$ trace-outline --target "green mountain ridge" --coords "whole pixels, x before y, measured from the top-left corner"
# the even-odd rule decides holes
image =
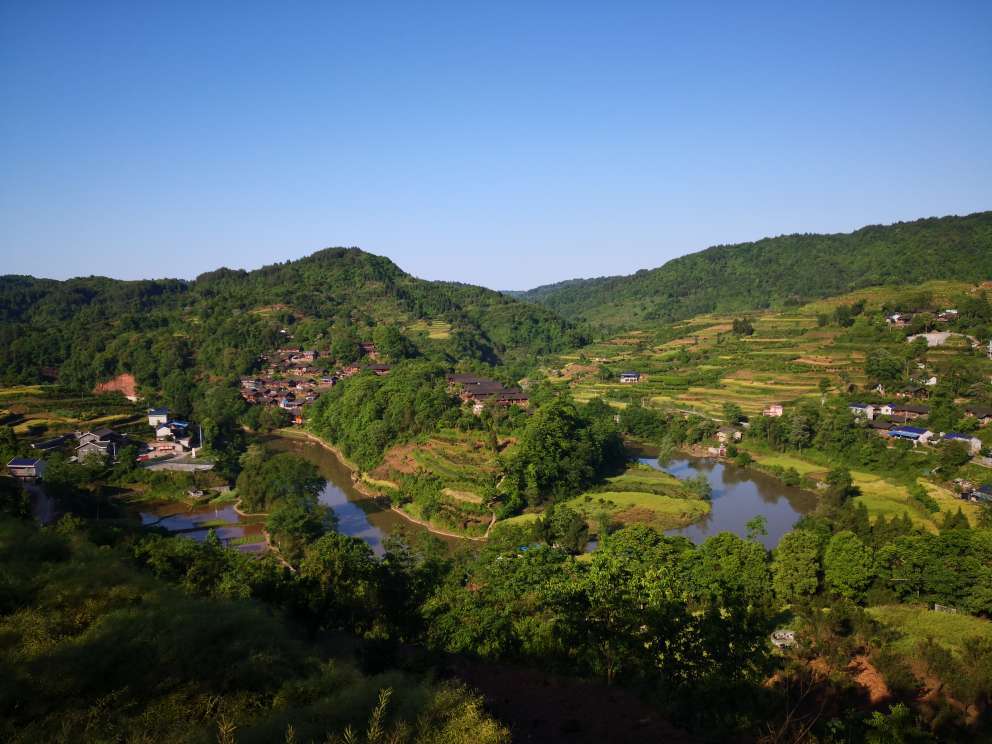
[[[228,376],[249,372],[261,352],[284,344],[290,334],[296,343],[326,345],[341,335],[369,341],[373,328],[389,323],[410,334],[426,355],[445,360],[471,359],[497,363],[518,354],[542,353],[583,342],[582,333],[548,309],[514,300],[498,292],[466,284],[427,281],[410,276],[389,259],[354,248],[328,248],[298,260],[274,264],[251,271],[222,268],[200,275],[194,280],[169,279],[126,281],[95,276],[61,281],[13,275],[0,276],[0,381],[28,383],[43,379],[47,370],[59,369],[59,380],[82,387],[123,372],[133,372],[143,386],[156,387],[175,369],[213,376]],[[420,338],[409,327],[421,319],[442,322],[448,330],[443,339]]]
[[[630,275],[568,280],[508,295],[545,306],[574,321],[584,321],[606,328],[634,327],[645,323],[681,320],[701,313],[755,310],[801,303],[881,284],[907,284],[936,279],[979,281],[992,278],[992,210],[959,217],[952,216],[864,227],[851,233],[786,235],[745,243],[716,246],[671,260],[659,267]]]

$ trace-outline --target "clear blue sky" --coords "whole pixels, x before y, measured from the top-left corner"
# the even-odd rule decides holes
[[[415,275],[518,289],[576,276],[628,273],[715,244],[799,231],[845,231],[867,224],[992,209],[992,2],[710,3],[456,2],[449,3],[47,2],[0,2],[0,272],[46,276],[191,277],[222,265],[248,268],[302,256],[329,245],[355,245],[390,258]]]

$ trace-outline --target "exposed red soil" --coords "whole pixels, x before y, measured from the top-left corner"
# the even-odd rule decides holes
[[[891,693],[882,675],[871,663],[865,655],[854,656],[848,667],[855,682],[867,691],[869,704],[875,706],[890,699]]]
[[[114,392],[118,392],[127,397],[137,397],[137,383],[135,377],[129,373],[123,373],[105,382],[97,384],[93,390],[94,394],[100,394]]]

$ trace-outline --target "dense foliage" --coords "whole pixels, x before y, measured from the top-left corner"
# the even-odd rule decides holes
[[[368,372],[353,377],[336,386],[318,400],[308,412],[308,426],[315,433],[340,447],[346,456],[367,470],[376,465],[385,449],[405,437],[433,430],[445,414],[457,414],[459,401],[447,392],[443,367],[429,362],[411,361],[395,366],[387,376],[377,376]]]
[[[198,276],[195,281],[169,280],[123,281],[94,277],[58,281],[22,276],[0,276],[0,381],[32,383],[56,374],[62,383],[87,389],[120,373],[133,373],[144,390],[175,389],[204,374],[230,376],[252,371],[260,354],[283,343],[289,334],[296,344],[330,346],[346,362],[354,360],[357,340],[373,340],[373,329],[393,326],[392,331],[376,330],[375,340],[384,344],[386,355],[401,358],[416,353],[412,343],[398,331],[421,318],[442,321],[451,326],[446,338],[422,339],[423,351],[444,360],[480,359],[492,362],[521,353],[540,353],[581,343],[583,334],[550,312],[485,289],[463,284],[423,281],[407,275],[389,260],[354,249],[326,249],[301,260],[272,265],[253,271],[221,269]]]
[[[856,288],[885,284],[911,284],[933,279],[984,280],[992,275],[992,211],[960,217],[933,218],[885,226],[869,226],[848,234],[797,234],[764,239],[756,242],[714,247],[670,261],[659,268],[625,276],[569,281],[532,290],[515,296],[544,305],[571,319],[584,319],[600,324],[628,327],[654,321],[671,321],[709,312],[731,312],[796,304],[818,298],[838,295]]]
[[[11,742],[145,741],[168,742],[252,742],[340,740],[348,728],[363,731],[386,692],[379,726],[395,742],[507,742],[507,732],[483,712],[480,700],[456,685],[432,683],[420,675],[391,670],[362,671],[354,658],[333,654],[299,634],[288,619],[291,606],[303,607],[309,589],[325,585],[332,552],[320,543],[308,553],[307,576],[296,580],[274,560],[246,558],[213,542],[199,544],[183,539],[145,538],[130,548],[140,568],[128,561],[128,542],[108,546],[104,534],[97,545],[72,518],[53,529],[40,530],[29,524],[0,517],[0,564],[3,568],[0,598],[0,633],[5,639],[0,654],[0,739]],[[370,575],[381,581],[388,568],[359,553]],[[338,581],[334,598],[324,597],[324,606],[344,607],[349,597]],[[343,617],[339,609],[315,607],[314,619]],[[266,598],[267,609],[249,597]]]

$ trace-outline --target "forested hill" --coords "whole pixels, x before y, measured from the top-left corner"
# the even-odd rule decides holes
[[[844,293],[856,288],[884,284],[906,284],[935,279],[978,281],[992,278],[992,211],[958,217],[933,218],[884,226],[869,226],[847,234],[796,234],[731,245],[717,246],[664,263],[660,268],[640,271],[632,275],[567,281],[511,295],[552,309],[565,317],[610,327],[633,326],[647,322],[683,319],[703,312],[725,312],[781,306]]]
[[[423,353],[436,358],[500,361],[513,356],[553,351],[582,341],[580,332],[553,312],[480,287],[454,283],[425,281],[408,275],[388,259],[353,248],[328,248],[300,260],[270,265],[254,271],[218,269],[188,281],[178,279],[126,281],[95,277],[59,281],[12,275],[0,277],[0,381],[34,382],[57,370],[60,382],[84,387],[122,372],[133,372],[142,386],[154,388],[175,371],[216,377],[247,373],[261,352],[288,343],[326,347],[334,343],[372,340],[374,330],[388,325],[402,332]]]

